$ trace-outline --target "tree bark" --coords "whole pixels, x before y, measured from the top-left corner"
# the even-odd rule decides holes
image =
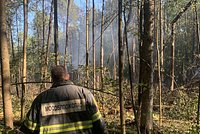
[[[80,81],[79,67],[80,62],[79,64],[80,60],[80,50],[81,42],[80,33],[81,35],[80,30],[78,30],[78,49],[77,47],[78,51],[77,49],[78,53],[78,67],[77,71],[78,77],[77,75],[78,79],[77,77],[78,81]]]
[[[86,0],[86,87],[90,86],[89,85],[89,13],[88,4],[88,0]]]
[[[159,23],[160,27],[160,67],[161,75],[160,73],[161,77],[160,75],[161,79],[161,84],[163,83],[164,79],[164,15],[162,5],[162,0],[160,0],[159,7],[159,11],[160,9],[159,14],[159,21],[160,25]]]
[[[171,48],[171,86],[170,88],[172,92],[174,89],[174,78],[175,80],[174,76],[175,78],[174,73],[174,60],[175,56],[174,58],[175,54],[175,24],[182,15],[183,13],[187,11],[190,6],[191,6],[194,1],[195,0],[190,0],[192,1],[189,1],[183,9],[183,10],[180,11],[171,22],[171,43],[172,41]]]
[[[199,90],[198,99],[198,104],[197,117],[197,132],[199,132],[199,118],[200,114],[199,116],[200,112],[200,81],[199,83],[199,87],[198,85]]]
[[[134,112],[135,121],[138,122],[138,120],[136,110],[134,97],[133,92],[133,85],[132,70],[130,57],[128,44],[128,40],[127,33],[128,35],[127,30],[127,25],[128,27],[127,22],[131,21],[130,20],[130,16],[127,21],[126,19],[126,13],[124,9],[124,24],[125,22],[124,27],[124,34],[125,40],[122,41],[126,42],[123,44],[126,46],[127,56],[129,68],[129,72],[130,84],[131,92],[130,90],[131,98],[132,108]],[[138,125],[136,122],[137,133],[140,134],[140,131],[138,127]],[[129,17],[132,11],[132,8],[129,9],[129,15],[128,15]],[[130,0],[130,6],[132,6],[132,0]]]
[[[18,25],[18,13],[16,8],[16,25],[17,39],[17,51],[19,54],[20,50],[20,46],[19,35],[19,31],[18,28],[19,30]],[[18,70],[16,70],[16,82],[18,82],[21,78],[21,74],[20,76],[21,72],[21,62],[19,62],[18,65]],[[16,85],[17,95],[19,98],[19,90],[20,86]],[[21,61],[21,57],[19,60]]]
[[[172,92],[174,89],[174,62],[175,56],[174,58],[175,54],[175,25],[174,22],[171,26],[171,43],[172,41],[171,48],[171,88],[170,88]]]
[[[11,44],[12,48],[11,46],[12,50],[12,59],[14,62],[16,58],[15,55],[14,43],[13,39],[12,26],[11,27],[12,23],[11,20],[8,25],[10,33],[10,40]],[[15,67],[14,69],[14,79],[16,84],[18,80],[17,72],[17,70]],[[16,91],[18,98],[19,96],[19,92],[17,84],[16,86]]]
[[[43,38],[42,43],[42,58],[41,69],[41,73],[42,75],[41,80],[44,80],[46,76],[45,75],[45,64],[44,66],[45,60],[45,4],[44,0],[42,0],[42,11],[43,9],[42,14],[43,24],[42,25],[43,29],[42,27],[42,40]],[[41,90],[46,88],[46,84],[45,83],[41,85]]]
[[[159,35],[160,48],[157,44],[157,58],[158,66],[157,64],[158,68],[158,79],[159,95],[159,126],[162,126],[162,76],[160,75],[162,75],[161,71],[162,73],[163,63],[164,63],[163,60],[163,39],[162,24],[162,0],[159,0],[159,27],[160,37]]]
[[[198,18],[199,20],[198,15],[197,2],[197,0],[195,0],[195,4],[194,2],[195,6],[195,9],[194,7],[195,13],[195,19],[196,33],[196,37],[197,51],[196,55],[199,55],[200,53],[200,38],[199,29],[199,25]],[[199,58],[197,57],[196,56],[197,60],[197,65],[200,65],[200,58],[199,60],[200,56]]]
[[[67,68],[67,55],[68,41],[68,32],[69,18],[69,12],[70,4],[70,0],[68,0],[67,10],[67,14],[66,27],[66,40],[65,51],[64,64],[65,68]]]
[[[95,4],[94,0],[92,2],[93,7],[92,12],[92,39],[93,53],[93,89],[96,89],[96,46],[94,40],[95,42],[95,26],[94,25],[95,21],[94,23],[95,19]]]
[[[124,65],[123,60],[123,50],[122,33],[122,0],[119,0],[118,3],[118,9],[119,7],[118,12],[118,45],[119,49],[118,47],[119,55],[119,92],[120,108],[120,120],[121,134],[126,134],[125,120],[124,115],[124,103],[123,86],[123,63]]]
[[[141,58],[141,62],[140,67],[142,74],[140,74],[142,87],[141,86],[142,91],[141,114],[141,124],[140,129],[142,134],[151,134],[153,130],[153,86],[153,69],[152,64],[153,54],[153,37],[154,17],[154,0],[145,0],[144,3],[144,34],[142,39],[143,41],[143,43],[141,47],[142,50],[140,54]]]
[[[55,61],[55,65],[58,65],[59,64],[58,57],[58,25],[57,10],[57,0],[54,0],[54,43],[55,47],[54,47]]]
[[[45,78],[44,66],[45,60],[45,40],[44,42],[45,38],[45,7],[44,7],[45,5],[44,0],[42,0],[42,41],[41,45],[42,43],[41,53],[39,53],[41,55],[40,68],[40,75],[41,73],[40,78],[40,79],[42,82]],[[46,86],[47,85],[42,83],[40,86],[40,92],[42,92],[43,88],[44,90]],[[39,39],[40,41],[39,36],[40,38],[39,29],[38,32],[38,43],[39,41],[38,45],[38,47],[40,43]],[[38,53],[39,52],[40,49],[38,49]]]
[[[103,91],[104,85],[104,49],[103,44],[104,44],[103,40],[104,40],[103,36],[104,24],[104,0],[102,2],[102,12],[101,16],[102,14],[101,19],[101,33],[100,48],[100,68],[101,72],[100,74],[101,76],[100,75],[101,79],[101,88]]]
[[[200,41],[199,37],[200,39],[199,34],[199,30],[198,17],[197,4],[197,0],[195,0],[194,6],[196,7],[194,7],[195,13],[195,20],[196,30],[196,34],[197,40],[196,38],[197,46],[197,56],[198,54],[197,58],[197,62],[196,65],[197,63],[197,68],[199,68],[200,61],[199,57],[200,59]],[[199,132],[199,123],[200,109],[200,80],[199,83],[199,88],[198,103],[197,118],[197,132]]]
[[[138,95],[138,113],[137,111],[138,117],[138,125],[140,128],[141,124],[141,106],[142,102],[141,104],[142,100],[141,102],[142,98],[142,79],[141,74],[143,73],[142,70],[142,66],[141,66],[143,58],[142,60],[141,56],[142,50],[142,46],[143,30],[142,26],[143,24],[143,16],[144,8],[143,10],[144,0],[140,1],[139,0],[137,1],[138,3],[138,12],[137,10],[138,18],[138,34],[139,32],[138,41],[139,51],[140,59],[139,74]]]
[[[113,28],[112,24],[110,25],[111,31],[112,45],[113,61],[113,79],[116,80],[117,78],[117,73],[116,70],[117,72],[116,67],[116,63],[115,50],[115,43],[113,33]]]
[[[27,47],[27,41],[28,25],[28,1],[26,0],[24,0],[24,5],[23,3],[24,9],[24,30],[23,45],[23,66],[22,79],[22,83],[26,82],[26,81],[27,75],[26,77],[27,69],[27,49],[26,51]],[[23,120],[25,116],[25,101],[26,85],[24,84],[22,84],[22,90],[21,105],[21,120]]]
[[[47,76],[48,70],[48,56],[50,45],[51,32],[52,28],[53,13],[53,0],[52,0],[51,4],[51,8],[49,20],[48,34],[47,39],[47,44],[45,58],[45,68],[44,66],[45,70],[44,68],[45,72],[45,81]]]
[[[13,118],[12,105],[12,101],[10,91],[11,86],[10,85],[10,74],[9,55],[8,44],[6,34],[6,19],[5,6],[6,8],[5,2],[6,2],[5,0],[1,0],[0,3],[0,9],[1,7],[0,14],[0,34],[1,56],[1,70],[2,88],[3,106],[4,121],[5,127],[5,128],[10,127],[8,128],[13,128]]]

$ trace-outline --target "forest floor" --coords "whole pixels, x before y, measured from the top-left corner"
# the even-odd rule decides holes
[[[177,88],[176,90],[172,91],[167,90],[163,91],[163,99],[162,97],[163,106],[162,127],[159,127],[159,103],[158,99],[159,95],[157,91],[155,91],[154,95],[154,111],[153,116],[155,133],[159,132],[165,134],[196,134],[200,133],[197,131],[196,120],[197,107],[198,97],[198,86],[194,85],[186,87]],[[107,94],[103,94],[99,92],[95,92],[95,99],[96,97],[101,112],[107,124],[108,129],[111,134],[118,134],[120,133],[119,129],[120,123],[119,115],[120,117],[119,108],[119,104],[118,97],[111,95]],[[128,106],[130,103],[128,95],[128,90],[127,93],[125,91],[125,112],[126,126],[127,134],[135,134],[137,133],[135,125],[134,118],[133,110]],[[15,127],[15,131],[10,131],[10,134],[18,133],[17,131],[20,125],[19,120],[20,122],[20,98],[16,96],[16,92],[13,87],[12,93],[13,109],[15,124],[14,122]],[[38,86],[33,85],[29,85],[26,95],[26,110],[28,110],[33,100],[38,94]],[[0,132],[3,131],[3,112],[2,99],[0,102]]]

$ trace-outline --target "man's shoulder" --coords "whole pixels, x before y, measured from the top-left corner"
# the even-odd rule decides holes
[[[86,91],[84,92],[89,92],[91,91],[87,88],[79,85],[73,85],[75,89],[76,88],[79,90]]]
[[[69,87],[73,89],[73,91],[75,91],[80,92],[88,95],[92,93],[91,92],[88,88],[78,85],[65,85],[67,86],[71,86]]]
[[[44,94],[48,94],[48,92],[49,92],[51,88],[48,89],[38,94],[35,98],[33,102],[33,103],[37,103],[41,102],[42,98],[46,95]]]

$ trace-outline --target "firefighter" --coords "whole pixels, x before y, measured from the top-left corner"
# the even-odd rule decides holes
[[[107,133],[103,119],[98,109],[95,99],[89,90],[83,87],[77,86],[70,81],[70,77],[66,70],[64,66],[59,65],[52,68],[51,72],[51,76],[53,81],[53,84],[51,88],[43,92],[36,97],[32,104],[31,108],[27,114],[25,119],[22,124],[20,130],[26,134],[102,134]]]

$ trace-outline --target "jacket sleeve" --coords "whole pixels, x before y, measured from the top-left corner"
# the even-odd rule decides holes
[[[36,103],[36,100],[33,101],[35,102],[33,102],[31,107],[26,116],[24,121],[23,121],[21,126],[20,129],[23,133],[28,134],[37,134],[39,133],[39,129],[38,116],[39,118],[38,113],[38,107]]]
[[[97,103],[94,97],[91,92],[88,91],[86,100],[87,110],[91,117],[93,124],[93,133],[98,134],[107,134],[106,126],[103,118],[102,117],[102,116],[98,108]]]

